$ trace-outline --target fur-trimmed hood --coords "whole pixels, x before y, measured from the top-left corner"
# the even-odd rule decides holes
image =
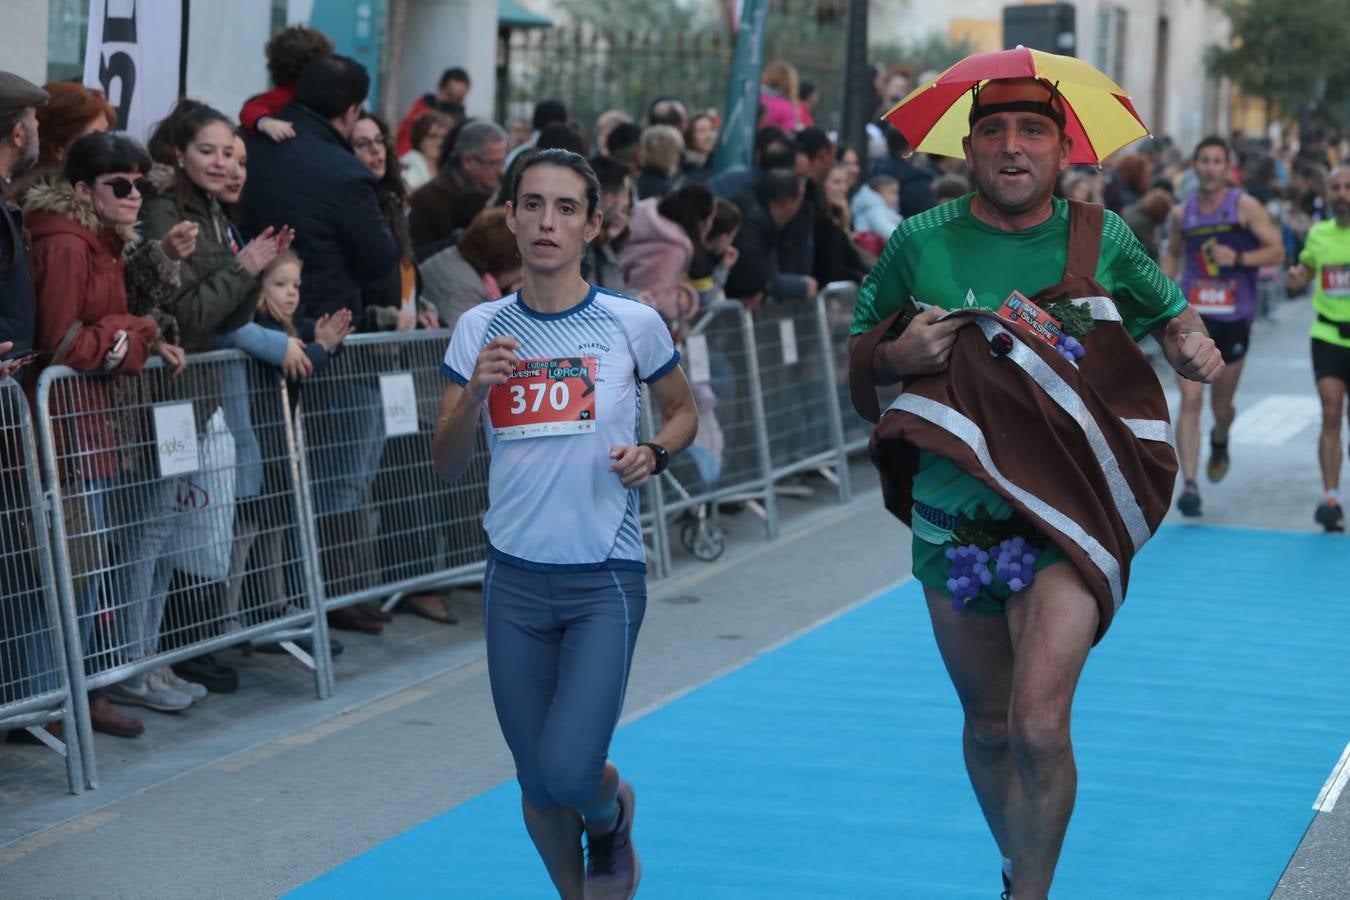
[[[176,176],[176,171],[173,167],[163,163],[155,162],[146,176],[153,188],[162,194],[173,194]]]
[[[107,227],[100,222],[92,201],[79,195],[72,184],[63,178],[57,177],[35,183],[29,187],[24,199],[24,210],[27,229],[33,237],[60,231],[83,234],[91,244],[98,245],[105,232],[112,231],[123,245],[121,251],[125,254],[130,252],[138,241],[136,224]]]

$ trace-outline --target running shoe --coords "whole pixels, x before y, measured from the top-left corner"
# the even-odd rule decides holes
[[[1177,508],[1184,517],[1197,517],[1201,515],[1201,499],[1197,487],[1192,483],[1188,483],[1177,501]]]
[[[636,893],[641,875],[640,860],[632,844],[632,829],[635,812],[635,794],[630,784],[621,780],[618,791],[618,817],[614,829],[605,836],[587,836],[587,861],[584,890],[586,900],[630,900]]]
[[[1211,454],[1206,467],[1207,478],[1212,483],[1218,483],[1225,477],[1229,469],[1230,461],[1227,441],[1221,443],[1214,440],[1212,431],[1210,436]]]
[[[163,712],[179,712],[190,707],[193,703],[191,696],[181,693],[162,684],[159,679],[154,677],[154,673],[146,674],[142,673],[108,686],[105,690],[106,696],[113,702],[118,704],[139,706]]]
[[[1317,507],[1314,518],[1316,522],[1324,527],[1327,532],[1341,532],[1345,530],[1343,509],[1338,502],[1329,499],[1324,501]]]
[[[164,666],[152,673],[158,680],[158,685],[180,693],[186,694],[191,697],[194,703],[205,699],[208,693],[207,688],[202,684],[184,679],[177,674],[170,666]]]

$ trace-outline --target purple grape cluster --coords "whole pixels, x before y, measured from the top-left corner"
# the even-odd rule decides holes
[[[1070,335],[1066,334],[1062,334],[1060,339],[1054,346],[1057,351],[1067,360],[1072,363],[1082,359],[1085,355],[1085,349],[1079,341]]]
[[[1034,583],[1035,565],[1041,551],[1028,543],[1023,537],[1018,536],[1004,541],[986,550],[973,544],[946,549],[945,555],[949,562],[948,577],[946,585],[953,598],[951,607],[958,612],[964,611],[967,604],[978,596],[983,588],[998,582],[1005,583],[1015,593]],[[990,562],[994,564],[991,572]]]
[[[972,545],[949,548],[944,552],[949,562],[947,586],[953,597],[953,609],[958,612],[964,610],[966,604],[977,597],[983,588],[993,583],[993,576],[988,567],[991,556],[989,552]]]
[[[990,550],[995,559],[995,569],[998,580],[1006,582],[1013,592],[1019,591],[1034,582],[1035,564],[1040,554],[1040,550],[1028,544],[1023,537],[1019,536],[1004,541]]]

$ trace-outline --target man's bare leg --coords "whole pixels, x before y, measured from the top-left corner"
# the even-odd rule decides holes
[[[1211,387],[1211,407],[1214,416],[1213,439],[1222,444],[1227,443],[1229,430],[1236,416],[1234,400],[1245,361],[1245,357],[1227,365]]]
[[[1061,562],[1039,571],[1032,585],[1009,598],[1007,619],[1013,647],[1013,679],[1008,728],[1009,746],[1024,803],[1011,825],[1015,832],[1014,895],[1018,900],[1039,900],[1047,896],[1075,801],[1077,777],[1070,734],[1071,709],[1076,687],[1100,619],[1096,602],[1074,566]]]
[[[1204,385],[1178,376],[1177,382],[1180,394],[1180,405],[1176,416],[1175,429],[1178,456],[1184,480],[1193,483],[1197,477],[1200,440],[1200,418],[1203,407]]]
[[[985,818],[1003,857],[1016,860],[1017,852],[1013,844],[1015,830],[1011,823],[1018,819],[1023,800],[1008,744],[1008,725],[1013,669],[1012,647],[1006,617],[952,611],[950,597],[931,589],[924,589],[938,647],[962,705],[965,718],[962,737],[964,756],[969,778]]]
[[[1346,384],[1337,378],[1321,378],[1316,382],[1322,411],[1321,428],[1318,444],[1318,453],[1324,491],[1338,490],[1342,462],[1341,425],[1346,399]]]

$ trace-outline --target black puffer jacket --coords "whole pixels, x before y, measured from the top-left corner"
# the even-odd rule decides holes
[[[291,225],[296,233],[293,249],[305,263],[300,302],[303,316],[316,319],[345,307],[352,311],[354,322],[366,321],[361,285],[383,278],[398,264],[398,252],[377,200],[375,176],[356,159],[347,141],[325,120],[301,104],[290,103],[277,118],[293,123],[297,136],[277,144],[264,135],[247,135],[249,175],[241,202],[245,231],[257,235],[269,226]]]

